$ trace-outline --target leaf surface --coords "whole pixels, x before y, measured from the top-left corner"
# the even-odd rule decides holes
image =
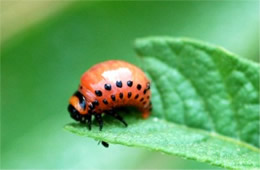
[[[137,40],[135,45],[138,55],[141,56],[143,67],[152,82],[152,92],[153,112],[151,117],[145,121],[132,115],[126,115],[125,118],[129,125],[129,128],[124,128],[117,122],[110,120],[106,121],[104,130],[100,133],[96,127],[92,131],[88,131],[86,127],[76,124],[66,125],[66,129],[80,135],[92,137],[98,140],[102,140],[112,143],[141,147],[207,163],[227,168],[245,169],[246,168],[260,168],[259,157],[260,154],[259,147],[259,65],[240,58],[230,53],[219,47],[196,41],[183,38],[181,39],[175,39],[167,37],[151,37]]]

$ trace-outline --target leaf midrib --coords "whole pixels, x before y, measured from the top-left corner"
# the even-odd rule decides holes
[[[211,137],[215,137],[222,140],[230,142],[249,149],[252,151],[254,151],[260,153],[260,149],[252,145],[240,140],[237,140],[228,136],[225,136],[221,134],[217,133],[214,131],[210,132],[206,130],[200,129],[201,128],[190,127],[185,124],[179,124],[168,120],[164,118],[160,118],[153,116],[150,117],[157,118],[161,121],[165,121],[166,123],[175,125],[183,129],[186,129],[203,134],[204,134]],[[157,87],[157,85],[153,86],[159,91]],[[158,96],[159,95],[160,100],[161,100],[161,96],[159,92]],[[162,103],[163,105],[163,102]]]
[[[198,96],[202,99],[200,101],[202,102],[207,114],[211,122],[212,126],[213,129],[211,130],[216,131],[215,124],[213,120],[212,115],[211,116],[210,111],[206,103],[205,104],[205,100],[204,97]],[[188,79],[185,75],[181,73],[181,71],[179,71],[179,72],[186,80],[190,82],[190,83],[193,87],[197,94],[199,94],[199,93],[196,87],[192,81]],[[171,67],[167,65],[164,61],[160,60],[159,61],[163,64],[167,67],[167,68],[172,69]],[[163,105],[163,110],[165,106],[164,105],[165,101],[164,103],[162,100],[161,94],[163,93],[158,93],[159,97],[160,95],[161,102]],[[156,81],[152,80],[152,83],[153,81],[155,85],[156,83],[156,87],[154,88],[157,88],[157,90],[161,92],[162,91],[158,89],[157,87]],[[148,57],[145,58],[152,58],[153,60],[157,60],[156,58]],[[176,92],[178,95],[182,100],[183,101],[183,99],[177,92],[176,90]],[[150,77],[154,77],[152,75],[148,73],[150,75],[152,76]],[[185,123],[184,121],[184,125],[188,125]],[[185,118],[185,113],[183,113],[184,115]],[[185,106],[185,102],[182,103],[184,103]]]
[[[235,69],[236,71],[237,65],[230,70],[226,76],[224,76],[222,71],[219,69],[218,62],[214,61],[216,60],[215,57],[211,57],[212,60],[216,67],[215,67],[217,70],[220,76],[222,82],[224,86],[226,95],[228,95],[231,106],[231,107],[235,120],[237,132],[237,136],[240,142],[241,140],[241,128],[239,128],[239,119],[237,113],[238,112],[237,108],[234,107],[234,99],[237,95],[238,93],[235,94],[235,96],[232,95],[228,89],[227,86],[225,79],[225,77],[227,77],[232,74],[232,73]],[[184,39],[184,43],[189,45],[193,47],[194,49],[199,50],[204,52],[208,55],[210,56],[208,49],[198,46],[197,42],[195,42],[189,39]],[[230,56],[233,60],[237,60],[239,58],[232,57],[236,55],[232,53],[231,53],[223,48],[222,47],[218,47],[219,50],[223,51]],[[240,57],[241,58],[241,61],[246,62],[249,64],[253,66],[256,66],[251,62],[246,60],[242,60],[244,58]],[[255,89],[256,90],[257,90],[252,82],[249,81],[253,86]],[[240,71],[240,73],[242,73],[247,77],[244,73]],[[241,89],[240,87],[239,92]],[[171,47],[170,49],[172,50]],[[194,44],[195,43],[197,44]]]
[[[230,103],[230,108],[232,112],[231,112],[234,118],[235,122],[235,124],[236,132],[234,137],[236,137],[241,141],[241,136],[240,132],[241,130],[238,125],[237,110],[238,109],[234,108],[233,96],[229,91],[227,88],[226,82],[224,81],[225,77],[224,77],[222,72],[220,71],[218,66],[218,62],[216,62],[214,57],[210,57],[210,59],[214,65],[215,68],[218,73],[222,83],[225,90],[225,96],[226,94]],[[208,56],[210,56],[209,51],[203,47],[199,46],[200,44],[197,45],[198,42],[193,40],[188,39],[184,39],[183,43],[190,46],[196,50],[202,52],[203,52]],[[204,109],[205,109],[207,114],[211,121],[213,126],[213,130],[216,134],[219,131],[215,130],[217,128],[214,128],[215,124],[206,103],[204,97],[200,100],[203,102]],[[168,64],[154,56],[146,56],[142,54],[138,54],[141,56],[149,59],[150,58],[160,61],[163,64],[170,69],[172,69],[171,68]],[[182,76],[184,76],[191,84],[194,88],[198,95],[199,94],[200,94],[197,89],[193,82],[184,75],[183,75],[178,66],[176,66],[176,68]],[[170,39],[169,41],[165,41],[167,46],[169,50],[177,55],[178,55],[178,52],[173,49],[169,45]],[[231,56],[231,58],[237,62],[238,58],[234,57],[236,55],[225,51],[227,54]],[[255,63],[250,62],[247,64],[249,64],[255,67],[259,67],[260,65],[255,64]],[[162,104],[163,104],[163,108],[165,108],[163,100],[161,96],[161,94],[158,94]],[[229,75],[233,70],[237,70],[233,68],[229,71]],[[157,90],[161,92],[161,90],[157,88],[157,86],[156,85]],[[223,47],[219,50],[223,51]],[[232,135],[228,137],[233,138]],[[185,122],[184,125],[188,125]],[[152,75],[149,77],[153,77]],[[156,84],[154,80],[154,84]],[[185,117],[185,113],[183,113],[184,115]]]
[[[214,57],[209,57],[212,62],[214,65],[216,71],[218,72],[219,76],[220,79],[224,87],[225,91],[225,93],[227,96],[231,105],[230,104],[230,108],[232,111],[232,115],[233,115],[235,119],[234,119],[236,131],[236,138],[237,136],[240,141],[241,139],[241,130],[238,125],[239,124],[238,122],[237,111],[234,107],[233,102],[233,97],[227,89],[227,86],[222,73],[219,69],[219,66],[217,66],[217,62],[215,61]],[[216,132],[217,132],[217,128],[216,130],[215,126],[214,118],[212,118],[212,115],[209,109],[208,110],[208,106],[205,102],[205,100],[204,96],[202,101],[203,101],[205,109],[206,109],[210,119],[213,125],[213,131]],[[184,42],[185,44],[190,46],[196,50],[202,52],[206,53],[208,55],[206,56],[211,56],[208,51],[207,49],[203,48],[199,48],[195,45],[192,42],[187,44],[184,40]],[[174,51],[169,45],[167,41],[167,45],[168,47],[172,52],[177,54],[176,51]],[[198,91],[196,87],[192,81],[190,80],[191,83],[196,90],[197,91]],[[236,69],[234,68],[233,68],[232,71]],[[165,65],[167,65],[166,62]],[[230,75],[230,72],[229,73]]]

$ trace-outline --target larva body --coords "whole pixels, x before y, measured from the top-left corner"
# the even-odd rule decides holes
[[[126,122],[116,113],[113,111],[117,108],[132,106],[138,108],[142,113],[142,117],[146,118],[149,116],[151,108],[151,104],[150,100],[151,96],[150,87],[150,83],[143,71],[137,67],[129,63],[123,61],[113,60],[103,62],[96,65],[91,68],[83,74],[78,91],[71,97],[70,102],[69,109],[72,118],[83,123],[87,121],[90,128],[91,119],[91,115],[94,115],[99,123],[102,130],[102,119],[100,115],[103,113],[108,114],[116,118],[121,121],[126,125]]]

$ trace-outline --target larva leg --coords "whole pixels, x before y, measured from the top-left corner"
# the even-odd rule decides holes
[[[87,115],[87,119],[88,129],[91,130],[91,125],[92,121],[91,123],[92,114],[88,114],[90,115]]]
[[[81,117],[80,123],[82,124],[86,124],[86,118],[85,117]]]
[[[99,125],[99,130],[101,131],[103,127],[103,121],[101,115],[102,114],[97,114],[96,112],[95,116],[95,120],[96,119]]]
[[[128,125],[127,124],[122,117],[113,111],[107,111],[106,113],[111,116],[123,123],[127,128]]]

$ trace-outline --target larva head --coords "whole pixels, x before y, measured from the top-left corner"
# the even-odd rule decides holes
[[[77,121],[82,121],[80,122],[87,120],[85,119],[88,112],[87,108],[86,107],[86,100],[84,96],[78,91],[77,90],[71,98],[70,97],[69,103],[68,110],[70,113],[71,117]]]

